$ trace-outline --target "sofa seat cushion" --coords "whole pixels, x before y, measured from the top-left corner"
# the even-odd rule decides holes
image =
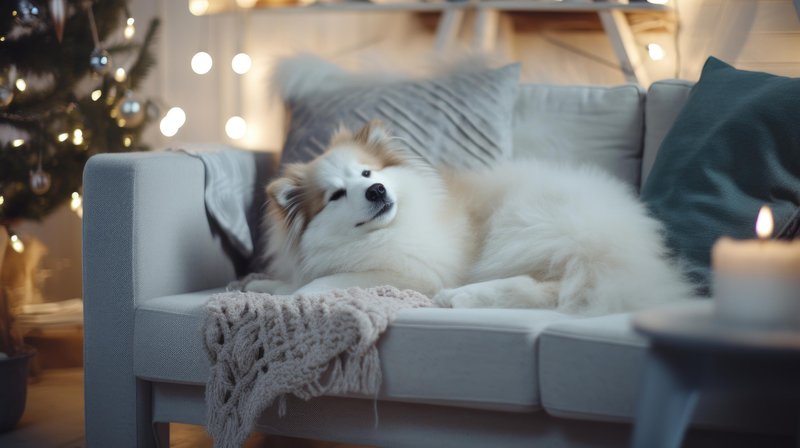
[[[633,415],[640,378],[648,342],[632,330],[629,314],[620,314],[551,325],[540,338],[540,378],[542,393],[542,405],[552,415],[582,418],[588,416],[600,419],[620,420],[629,418]]]
[[[473,408],[514,411],[530,411],[540,408],[537,356],[537,338],[544,328],[554,322],[571,318],[563,314],[542,310],[470,309],[464,310],[427,308],[401,311],[378,343],[384,380],[379,398],[387,400],[448,405]],[[150,299],[136,309],[134,343],[134,371],[137,377],[153,381],[190,384],[205,384],[209,371],[209,363],[202,345],[201,328],[205,316],[204,305],[210,295],[221,290],[207,290],[193,293]]]

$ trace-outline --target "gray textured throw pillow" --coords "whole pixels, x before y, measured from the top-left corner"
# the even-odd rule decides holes
[[[278,67],[277,86],[290,113],[289,128],[280,163],[308,161],[324,151],[332,134],[342,125],[355,131],[372,119],[379,119],[414,153],[436,166],[471,167],[490,165],[493,161],[510,159],[512,152],[512,114],[518,86],[519,66],[515,64],[492,70],[467,69],[444,76],[424,80],[382,79],[378,76],[350,75],[327,63],[318,60],[319,67],[310,69],[308,58],[301,65],[290,59]]]

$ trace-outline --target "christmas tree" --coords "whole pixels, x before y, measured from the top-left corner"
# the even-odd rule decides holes
[[[158,115],[152,103],[134,93],[155,62],[151,49],[158,26],[157,18],[151,21],[141,40],[135,33],[135,20],[131,17],[125,0],[1,0],[0,5],[0,226],[23,219],[40,220],[69,200],[78,202],[84,164],[95,153],[147,150],[140,138],[143,128]]]

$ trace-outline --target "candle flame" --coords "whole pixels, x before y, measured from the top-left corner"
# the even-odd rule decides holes
[[[756,223],[756,233],[760,239],[767,239],[771,237],[773,230],[774,223],[773,219],[773,215],[771,210],[768,206],[764,205],[760,209]]]

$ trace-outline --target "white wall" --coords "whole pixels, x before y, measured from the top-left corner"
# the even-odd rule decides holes
[[[141,95],[158,99],[164,112],[170,106],[181,106],[187,113],[187,122],[174,139],[164,139],[154,125],[145,137],[154,147],[175,146],[190,141],[231,143],[224,134],[224,121],[231,115],[242,114],[252,126],[247,139],[237,144],[253,149],[278,148],[282,140],[282,106],[268,98],[268,72],[276,57],[298,51],[316,52],[352,66],[403,66],[428,57],[432,45],[431,20],[404,13],[254,13],[247,16],[225,15],[198,18],[189,14],[186,1],[132,0],[131,8],[141,32],[149,16],[160,16],[163,22],[158,51],[158,65],[145,85]],[[800,76],[800,22],[790,0],[679,0],[681,78],[696,80],[705,58],[714,55],[743,69],[760,70],[788,76]],[[598,29],[538,29],[523,31],[502,47],[506,56],[523,61],[523,80],[531,82],[582,84],[617,84],[625,82],[620,72],[609,66],[616,60],[606,37]],[[49,246],[50,252],[44,263],[51,273],[45,292],[49,299],[80,296],[80,232],[78,219],[66,208],[37,225],[27,225],[22,229],[40,237]],[[675,50],[673,36],[662,32],[641,31],[636,37],[643,48],[647,42],[659,42],[667,51],[667,58],[657,62],[644,58],[652,79],[672,77],[675,70]],[[240,78],[229,69],[229,60],[239,46],[252,56],[255,66],[250,73]],[[192,73],[189,64],[192,55],[199,50],[209,51],[215,59],[212,71],[203,77]],[[584,55],[565,50],[564,46],[578,48]]]

